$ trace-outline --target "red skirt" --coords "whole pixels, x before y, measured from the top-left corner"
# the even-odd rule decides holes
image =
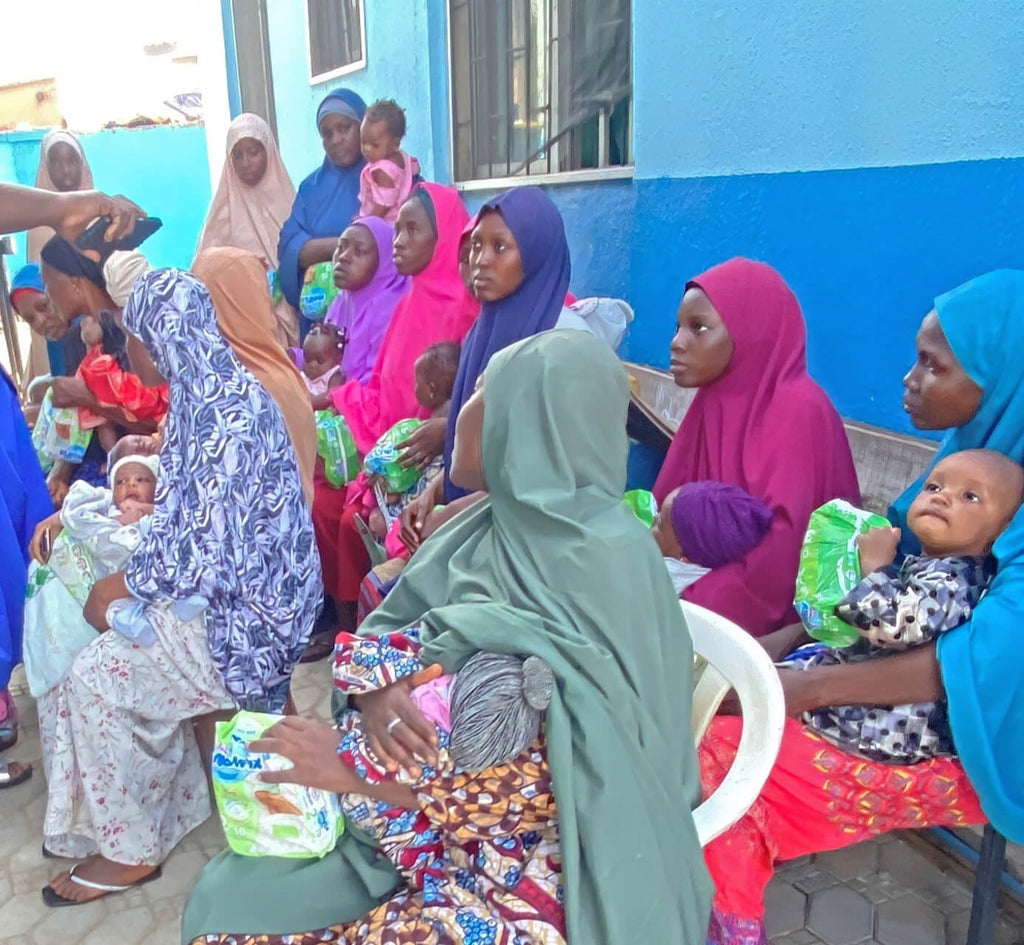
[[[708,945],[760,945],[767,942],[763,926],[763,894],[776,862],[836,849],[897,829],[980,824],[986,822],[978,798],[956,759],[939,758],[909,766],[879,764],[839,750],[794,719],[788,719],[777,761],[757,801],[737,824],[705,848],[705,860],[716,888]],[[699,749],[702,782],[705,798],[720,784],[735,756],[743,723],[739,717],[716,717]]]
[[[346,487],[333,488],[318,469],[314,480],[315,492],[312,515],[322,566],[325,592],[340,602],[356,602],[359,596],[360,584],[369,571],[371,564],[369,555],[353,521],[362,509],[362,498],[347,502],[349,491]]]

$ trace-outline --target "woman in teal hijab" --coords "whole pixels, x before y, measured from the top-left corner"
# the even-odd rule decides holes
[[[1024,843],[1024,671],[1020,639],[1024,618],[1024,509],[994,544],[997,575],[967,624],[942,635],[937,647],[920,647],[883,661],[780,670],[790,717],[773,772],[748,815],[704,850],[716,889],[709,943],[716,945],[764,945],[763,893],[776,861],[837,848],[895,829],[990,822],[1011,840]],[[949,430],[932,464],[957,451],[985,448],[1024,461],[1024,272],[1001,270],[979,277],[939,297],[917,333],[917,360],[904,379],[904,406],[918,430]],[[803,712],[830,705],[889,705],[945,700],[957,757],[936,757],[910,766],[870,762],[824,741],[798,721]],[[738,719],[716,719],[699,749],[705,786],[714,786],[736,749]],[[889,518],[903,529],[903,553],[916,552],[913,537],[905,527],[907,510],[924,483],[924,475],[893,503]]]
[[[444,880],[417,892],[400,886],[376,909],[372,854],[349,833],[334,855],[282,881],[302,896],[273,895],[272,886],[256,876],[261,862],[222,857],[210,864],[186,911],[184,941],[217,942],[256,942],[253,932],[284,934],[317,927],[309,904],[334,903],[335,928],[309,941],[411,940],[412,927],[432,933],[427,942],[512,942],[516,935],[549,944],[614,945],[631,941],[697,944],[705,941],[711,893],[690,811],[700,793],[690,731],[692,646],[670,581],[651,536],[621,501],[626,478],[628,381],[608,345],[585,333],[551,330],[495,354],[483,377],[483,385],[459,413],[452,477],[466,488],[487,488],[489,496],[453,519],[424,545],[384,603],[360,628],[363,635],[387,635],[419,623],[422,660],[453,674],[477,651],[541,657],[556,679],[543,735],[557,815],[547,808],[546,827],[555,827],[558,850],[550,869],[561,890],[543,920],[522,929],[508,899],[523,896],[517,872],[484,875],[483,856],[466,860],[467,838],[440,822]],[[286,721],[271,731],[275,749],[293,760],[293,779],[326,787],[322,772],[336,770],[337,734],[314,723]],[[417,727],[402,681],[358,700],[369,741],[380,757],[394,752],[389,733]],[[472,920],[432,905],[447,883],[493,891],[478,899]],[[421,784],[406,802],[429,815],[449,807]],[[525,809],[520,825],[501,823],[510,843],[527,842],[532,811]],[[477,776],[500,794],[507,780],[491,769]],[[453,804],[474,790],[462,782]],[[266,868],[289,873],[271,860]]]

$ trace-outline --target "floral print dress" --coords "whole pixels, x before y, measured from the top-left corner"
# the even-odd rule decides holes
[[[420,810],[409,810],[363,796],[343,795],[341,800],[348,822],[373,838],[406,879],[404,888],[356,922],[290,935],[211,935],[198,938],[192,945],[313,945],[318,942],[366,945],[566,945],[560,851],[556,809],[543,737],[512,762],[472,775],[454,768],[446,751],[447,734],[439,728],[440,758],[437,770],[425,767],[420,780],[409,782],[420,800]],[[413,630],[377,638],[340,635],[335,670],[339,688],[346,694],[372,691],[419,669],[417,632]],[[346,709],[341,715],[340,757],[371,785],[392,778],[368,748],[358,713]]]

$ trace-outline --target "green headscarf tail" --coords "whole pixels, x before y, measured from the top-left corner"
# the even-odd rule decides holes
[[[671,582],[653,538],[622,502],[626,473],[628,384],[624,369],[606,344],[582,331],[548,331],[511,346],[493,357],[484,375],[483,465],[491,496],[456,517],[423,545],[383,604],[362,624],[361,634],[384,634],[423,621],[423,661],[440,663],[451,673],[479,651],[540,657],[551,667],[556,683],[546,722],[548,752],[559,816],[568,937],[571,945],[620,945],[633,940],[697,945],[706,939],[712,892],[690,811],[701,795],[690,726],[692,646]]]

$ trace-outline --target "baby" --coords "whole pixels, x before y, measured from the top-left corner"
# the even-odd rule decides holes
[[[894,564],[901,535],[899,528],[874,528],[859,537],[858,548],[863,578],[836,607],[835,615],[858,630],[862,638],[851,646],[835,651],[819,643],[800,648],[785,664],[796,667],[877,659],[925,643],[967,622],[995,573],[992,547],[1024,501],[1024,467],[991,450],[969,450],[949,455],[935,466],[907,512],[907,527],[921,541],[922,554],[906,556],[900,565]],[[825,707],[805,713],[805,721],[823,736],[848,751],[876,761],[907,764],[954,752],[944,701],[910,705]]]
[[[679,487],[666,496],[652,527],[652,532],[661,551],[677,594],[715,568],[721,567],[744,556],[761,542],[771,525],[772,513],[770,508],[738,487],[715,482],[692,482]]]
[[[414,499],[421,494],[443,469],[443,459],[439,458],[429,465],[412,485],[400,490],[395,489],[395,477],[387,476],[387,470],[394,467],[397,462],[397,450],[375,448],[365,459],[371,493],[376,500],[370,507],[368,518],[371,533],[380,541],[384,541],[391,529],[395,527],[402,510]],[[441,342],[427,348],[415,363],[415,395],[418,403],[435,418],[447,418],[457,372],[461,349],[458,342]],[[399,542],[387,550],[401,553],[405,546]]]
[[[31,562],[25,609],[23,655],[30,691],[37,697],[52,688],[64,675],[81,649],[96,638],[96,631],[85,622],[82,610],[94,582],[122,570],[141,542],[148,526],[147,516],[153,513],[159,463],[155,442],[151,437],[131,436],[118,441],[109,457],[109,489],[97,488],[81,480],[72,485],[59,515],[59,532],[50,544],[56,528],[43,532],[42,552],[46,565]]]
[[[367,109],[361,125],[361,150],[367,162],[360,173],[359,216],[377,216],[395,224],[400,206],[411,196],[415,178],[420,172],[419,161],[401,150],[401,143],[406,131],[405,112],[392,100],[379,100]]]
[[[479,652],[472,657],[454,675],[440,675],[411,689],[411,699],[436,728],[442,749],[446,749],[452,763],[464,771],[476,772],[514,760],[539,738],[544,713],[550,703],[555,681],[549,665],[538,657]],[[336,645],[334,674],[336,685],[346,696],[371,691],[424,668],[417,658],[420,643],[418,624],[406,631],[377,638],[340,633]]]
[[[330,392],[344,382],[345,378],[341,365],[344,352],[345,341],[340,331],[333,323],[322,321],[313,324],[303,343],[302,350],[303,355],[301,372],[315,410],[331,408]]]

